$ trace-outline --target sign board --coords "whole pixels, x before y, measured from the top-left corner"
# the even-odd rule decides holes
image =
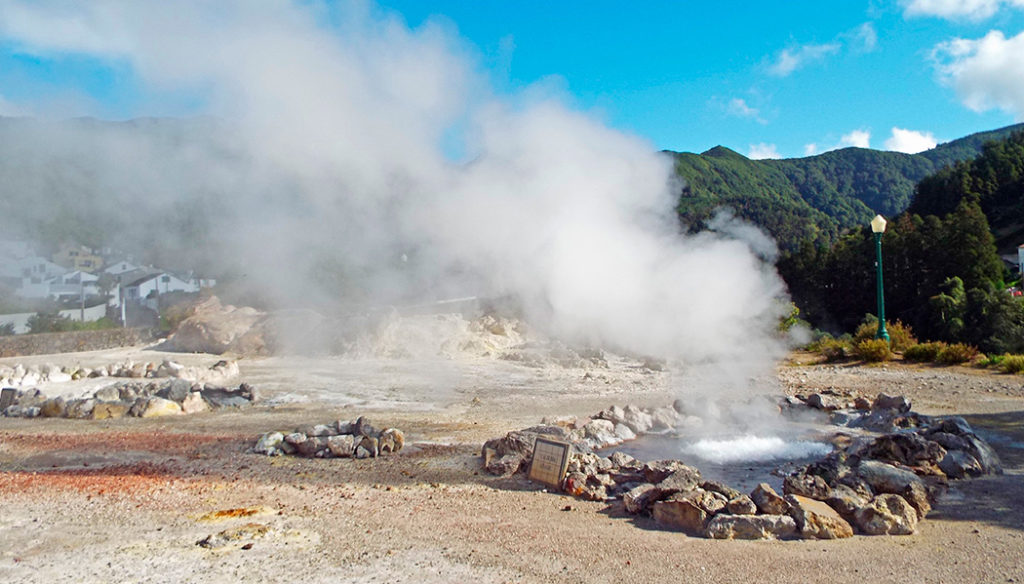
[[[0,411],[2,411],[12,404],[16,395],[16,389],[12,388],[3,388],[0,392]]]
[[[565,476],[572,447],[570,443],[544,438],[537,437],[532,460],[528,474],[528,478],[559,489]]]

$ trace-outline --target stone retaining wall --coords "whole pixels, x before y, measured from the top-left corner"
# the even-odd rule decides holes
[[[8,357],[98,350],[143,344],[156,340],[160,334],[159,329],[143,328],[116,328],[91,331],[79,331],[55,333],[26,334],[0,337],[0,357]]]

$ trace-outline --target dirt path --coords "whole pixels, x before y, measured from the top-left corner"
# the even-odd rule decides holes
[[[582,501],[544,491],[529,482],[481,475],[477,455],[481,441],[538,420],[543,413],[590,413],[608,405],[669,399],[663,376],[612,367],[605,380],[583,379],[580,372],[531,371],[521,367],[461,370],[441,398],[428,399],[428,386],[392,400],[380,399],[394,383],[380,381],[335,392],[348,398],[333,401],[327,388],[311,387],[318,376],[354,385],[359,372],[337,362],[321,363],[317,374],[297,374],[287,364],[271,361],[243,363],[243,377],[250,373],[276,396],[295,394],[274,407],[164,419],[89,421],[0,419],[0,582],[453,582],[1024,582],[1024,449],[1024,379],[957,368],[807,366],[799,355],[779,368],[779,378],[790,393],[820,390],[907,393],[926,414],[963,413],[992,439],[1007,468],[1007,475],[960,483],[921,526],[918,535],[906,537],[856,537],[851,540],[767,542],[710,541],[659,530],[648,520],[628,517],[619,506]],[[412,445],[398,456],[376,460],[267,458],[247,452],[255,436],[269,429],[359,415],[405,429]],[[391,372],[393,382],[416,372],[412,369]],[[501,390],[505,376],[513,379],[516,391]],[[196,543],[224,531],[227,535],[201,546]]]

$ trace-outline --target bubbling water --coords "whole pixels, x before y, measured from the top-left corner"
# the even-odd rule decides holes
[[[763,462],[797,460],[827,455],[832,449],[831,445],[819,442],[803,440],[786,440],[777,436],[766,436],[744,435],[739,437],[720,439],[702,439],[682,447],[681,452],[715,464],[729,464],[749,462]]]

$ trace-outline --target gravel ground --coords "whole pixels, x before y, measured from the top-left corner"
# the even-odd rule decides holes
[[[1006,475],[959,483],[911,537],[857,537],[840,541],[737,542],[704,540],[657,529],[650,520],[630,517],[619,506],[583,501],[546,491],[526,481],[481,475],[478,456],[481,441],[538,421],[542,415],[591,413],[613,404],[663,404],[672,399],[672,376],[619,361],[595,371],[539,367],[484,359],[444,363],[276,358],[241,362],[242,378],[265,390],[270,405],[243,410],[167,418],[92,421],[0,419],[0,582],[670,582],[1024,582],[1024,484],[1024,378],[960,368],[813,365],[808,355],[795,354],[777,369],[782,388],[791,394],[824,391],[854,394],[903,393],[925,414],[963,414],[992,440],[1007,468]],[[268,458],[247,451],[260,432],[359,415],[406,431],[408,447],[398,455],[377,460]],[[39,362],[98,364],[126,358],[160,361],[166,354],[135,349],[32,358]],[[196,364],[216,361],[209,355],[173,356]]]

